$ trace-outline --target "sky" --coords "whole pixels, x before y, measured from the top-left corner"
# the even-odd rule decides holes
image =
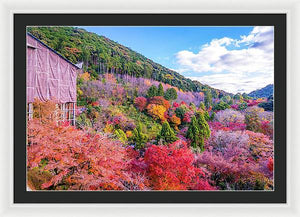
[[[193,80],[197,80],[204,84],[207,84],[215,88],[221,89],[231,93],[248,93],[252,91],[263,87],[274,82],[274,29],[270,26],[221,27],[203,27],[199,26],[195,27],[151,27],[107,26],[89,27],[85,26],[81,28],[107,37],[140,53],[148,58]]]

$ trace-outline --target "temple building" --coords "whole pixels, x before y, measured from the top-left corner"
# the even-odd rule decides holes
[[[50,100],[55,100],[58,106],[62,111],[62,120],[71,122],[69,124],[75,125],[76,95],[76,85],[77,73],[81,70],[79,66],[74,64],[61,55],[41,41],[29,33],[27,33],[27,62],[26,69],[27,113],[28,118],[31,119],[33,112],[33,103],[36,98],[43,102]]]

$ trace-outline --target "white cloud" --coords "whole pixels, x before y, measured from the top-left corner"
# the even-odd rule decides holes
[[[223,90],[234,93],[241,92],[249,92],[256,89],[273,82],[274,62],[274,44],[273,27],[254,27],[249,35],[243,36],[239,39],[234,39],[226,37],[219,39],[214,39],[209,43],[201,47],[200,51],[196,53],[186,50],[181,51],[176,54],[177,63],[179,64],[179,68],[175,70],[181,73],[192,72],[193,76],[189,77],[191,78]]]

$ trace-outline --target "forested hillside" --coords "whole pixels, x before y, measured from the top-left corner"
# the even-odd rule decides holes
[[[80,28],[70,27],[29,27],[27,31],[74,63],[83,62],[84,70],[90,72],[92,76],[96,77],[98,74],[111,73],[132,75],[136,77],[152,78],[153,79],[176,87],[185,91],[192,91],[199,92],[208,89],[210,89],[214,98],[229,94],[224,91],[212,88],[197,81],[193,81],[163,66],[128,48],[105,37],[92,33]]]
[[[268,85],[263,88],[255,90],[248,94],[250,97],[259,98],[265,97],[267,98],[271,96],[272,94],[273,96],[273,92],[274,86],[273,84],[270,84]]]
[[[177,73],[168,69],[125,47],[106,38],[77,28],[67,27],[49,27],[47,28],[29,28],[30,32],[74,63],[84,61],[84,71],[78,74],[76,83],[77,103],[72,116],[59,106],[55,99],[46,100],[37,98],[32,104],[32,118],[28,117],[27,128],[27,181],[29,187],[34,190],[115,190],[120,191],[183,190],[274,190],[273,169],[273,98],[262,98],[252,99],[246,94],[237,94],[233,96],[185,78]],[[75,117],[75,123],[70,122],[66,117]]]

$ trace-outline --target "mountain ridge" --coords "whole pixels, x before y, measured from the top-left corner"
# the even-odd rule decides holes
[[[274,84],[269,84],[264,87],[253,91],[248,94],[248,96],[256,98],[260,98],[265,97],[267,98],[271,96],[272,95],[273,95],[274,88]]]

